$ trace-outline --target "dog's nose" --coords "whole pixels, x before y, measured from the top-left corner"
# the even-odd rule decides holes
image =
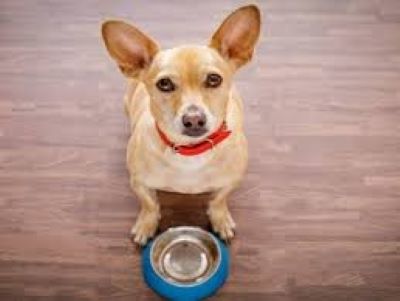
[[[206,117],[204,113],[194,113],[196,114],[191,113],[189,114],[184,114],[182,118],[182,122],[185,128],[191,128],[195,129],[202,128],[206,125]]]
[[[187,111],[182,117],[182,123],[184,127],[184,131],[183,133],[189,136],[199,136],[203,134],[207,131],[206,129],[206,125],[207,121],[206,116],[203,111],[196,106],[190,106]]]

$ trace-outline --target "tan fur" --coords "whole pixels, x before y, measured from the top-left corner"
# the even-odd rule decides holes
[[[243,116],[241,99],[231,80],[236,69],[250,59],[256,41],[258,37],[260,24],[259,11],[255,6],[247,6],[239,9],[229,16],[213,37],[209,46],[185,46],[154,52],[155,44],[136,28],[130,29],[126,27],[126,23],[116,21],[106,22],[103,26],[103,34],[107,49],[125,73],[131,77],[125,97],[125,108],[130,120],[132,133],[127,147],[127,163],[131,178],[129,182],[141,202],[142,208],[132,232],[137,243],[144,244],[156,231],[160,214],[155,191],[160,190],[192,194],[207,192],[214,192],[214,197],[210,202],[208,213],[214,229],[225,239],[233,237],[234,222],[228,210],[226,199],[229,194],[238,184],[244,175],[247,164],[247,145],[243,130]],[[211,150],[195,156],[183,156],[177,154],[160,139],[155,127],[155,122],[175,144],[195,143],[201,141],[220,126],[224,120],[232,133],[228,138]],[[182,111],[193,103],[206,111],[209,128],[208,134],[195,138],[181,134],[180,123]],[[156,86],[157,79],[167,76],[172,79],[178,88],[172,94],[159,91]],[[208,73],[219,73],[223,78],[222,86],[214,89],[205,87],[204,83]],[[113,37],[108,36],[112,32]]]

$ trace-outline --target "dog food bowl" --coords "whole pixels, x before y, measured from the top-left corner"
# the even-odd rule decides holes
[[[224,243],[212,234],[197,227],[188,227],[184,226],[169,229],[157,237],[152,241],[143,249],[142,260],[143,275],[146,282],[152,289],[160,295],[170,300],[183,301],[188,301],[201,300],[215,293],[223,284],[228,276],[229,268],[229,253],[227,248]]]

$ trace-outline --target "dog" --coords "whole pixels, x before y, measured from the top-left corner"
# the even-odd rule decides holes
[[[160,208],[156,194],[158,190],[190,194],[209,192],[212,196],[207,211],[213,230],[225,241],[233,238],[235,225],[227,205],[227,197],[239,183],[245,174],[248,158],[247,142],[243,130],[243,107],[241,99],[233,83],[233,77],[236,71],[251,59],[260,34],[261,18],[259,9],[254,5],[249,5],[237,9],[227,17],[212,36],[208,45],[202,46],[185,45],[171,49],[161,50],[156,42],[137,28],[123,21],[111,20],[104,22],[102,26],[102,36],[108,53],[116,62],[119,68],[128,79],[128,86],[124,99],[125,110],[130,120],[131,134],[127,148],[127,164],[130,175],[130,185],[141,204],[141,209],[131,232],[133,241],[143,246],[156,232],[160,218]]]

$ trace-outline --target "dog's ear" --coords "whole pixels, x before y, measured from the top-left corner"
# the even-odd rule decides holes
[[[250,5],[239,8],[228,16],[213,35],[209,46],[215,49],[236,68],[240,67],[251,59],[254,49],[256,43],[260,34],[261,18],[259,9],[254,5]]]
[[[126,76],[133,77],[137,77],[142,70],[149,66],[151,62],[158,50],[157,44],[150,38],[133,26],[121,21],[108,21],[102,24],[102,35],[107,49],[112,58],[116,60],[121,70]]]

